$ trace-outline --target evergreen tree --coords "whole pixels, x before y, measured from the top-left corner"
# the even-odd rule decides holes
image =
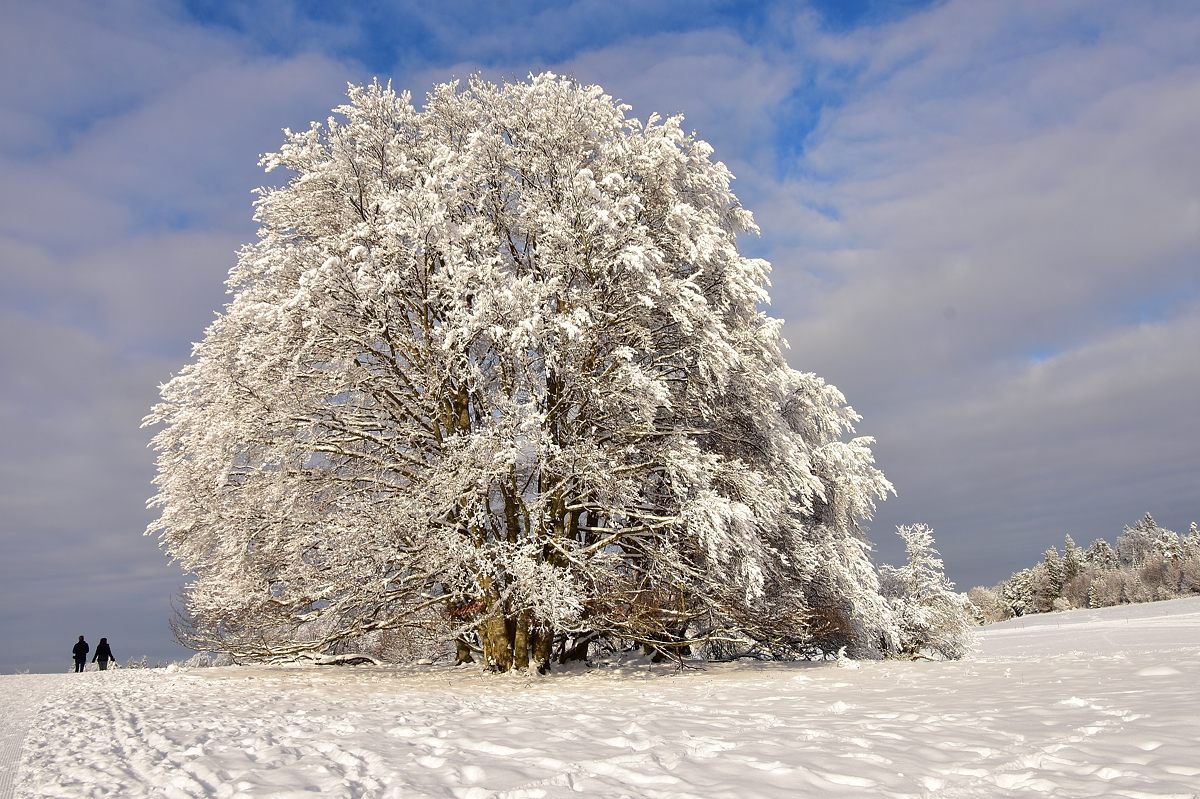
[[[1117,555],[1105,539],[1095,539],[1088,549],[1086,559],[1091,566],[1100,571],[1109,571],[1117,568],[1118,564]]]
[[[1034,607],[1033,584],[1033,570],[1025,569],[1015,573],[1001,585],[1000,590],[1001,597],[1014,616],[1021,616],[1033,611]]]
[[[1065,582],[1069,582],[1077,577],[1083,570],[1085,556],[1083,550],[1077,546],[1070,534],[1066,534],[1064,540],[1063,565]]]
[[[1047,578],[1046,582],[1050,601],[1060,596],[1066,579],[1066,567],[1056,548],[1052,547],[1044,552],[1043,563]]]
[[[1159,535],[1157,542],[1157,549],[1163,558],[1170,561],[1177,562],[1183,557],[1184,551],[1183,540],[1176,532],[1162,528],[1160,528]]]

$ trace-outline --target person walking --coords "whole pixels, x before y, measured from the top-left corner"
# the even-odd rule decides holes
[[[86,666],[87,656],[91,646],[86,642],[84,636],[80,635],[77,642],[74,646],[72,651],[73,653],[76,673],[83,672]]]
[[[106,638],[102,637],[96,648],[95,654],[93,658],[93,662],[98,662],[100,671],[106,670],[110,660],[115,660]]]

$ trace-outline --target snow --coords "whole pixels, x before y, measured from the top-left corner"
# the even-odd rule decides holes
[[[1135,651],[1151,650],[1163,653],[1176,649],[1194,650],[1200,640],[1200,598],[1188,598],[1161,602],[1117,606],[1099,609],[1029,615],[986,626],[980,654],[1037,655],[1061,655],[1074,652]]]
[[[18,797],[332,797],[668,797],[925,796],[1196,797],[1200,790],[1200,598],[1144,605],[1028,617],[984,628],[979,655],[963,662],[848,661],[783,665],[745,661],[680,672],[636,660],[536,677],[440,666],[382,667],[239,667],[0,676],[0,709],[7,735],[27,724],[15,788]]]

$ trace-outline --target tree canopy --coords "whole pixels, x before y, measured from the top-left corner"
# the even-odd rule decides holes
[[[736,238],[757,228],[730,188],[732,174],[677,118],[638,120],[599,88],[548,74],[500,86],[478,79],[434,87],[420,108],[389,85],[356,86],[328,121],[294,133],[261,164],[287,174],[285,185],[261,189],[256,205],[259,238],[242,249],[227,281],[232,298],[147,418],[158,430],[157,518],[150,529],[193,579],[185,591],[185,639],[196,646],[253,656],[330,650],[384,630],[421,640],[456,642],[460,660],[477,655],[499,671],[566,657],[595,642],[628,641],[671,654],[699,645],[711,653],[753,649],[779,656],[840,648],[871,655],[895,643],[860,523],[892,488],[873,462],[869,438],[849,438],[859,418],[834,386],[786,365],[778,321],[767,316],[769,264],[740,254]]]

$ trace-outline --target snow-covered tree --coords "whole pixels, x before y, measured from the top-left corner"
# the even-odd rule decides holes
[[[1089,586],[1088,607],[1092,608],[1107,607],[1121,604],[1123,600],[1126,580],[1126,574],[1118,570],[1112,570],[1099,573]]]
[[[895,643],[859,523],[892,488],[873,463],[870,438],[846,438],[859,418],[836,387],[788,367],[781,354],[780,322],[765,316],[769,265],[738,253],[737,235],[757,229],[730,189],[731,173],[675,118],[638,121],[599,89],[547,74],[523,83],[456,82],[435,87],[420,109],[386,85],[354,87],[334,118],[293,134],[262,163],[289,175],[285,186],[260,190],[257,241],[243,248],[227,282],[232,299],[195,348],[193,361],[165,385],[146,423],[159,425],[155,532],[168,553],[196,578],[185,591],[185,638],[200,647],[256,656],[322,650],[391,629],[456,641],[462,661],[475,652],[499,671],[545,662],[605,637],[670,651],[713,640],[793,654],[816,644],[871,654]]]
[[[1019,614],[1080,607],[1103,607],[1123,603],[1156,601],[1200,592],[1200,535],[1194,522],[1187,538],[1158,525],[1149,513],[1124,529],[1115,550],[1103,539],[1095,539],[1084,553],[1067,534],[1062,555],[1052,548],[1045,551],[1043,560],[1031,568],[1016,573],[995,588],[1009,610]]]
[[[1184,549],[1183,540],[1178,533],[1168,529],[1159,528],[1159,536],[1155,544],[1156,552],[1167,560],[1178,562],[1184,555]]]
[[[1116,569],[1119,565],[1117,556],[1115,552],[1105,539],[1096,539],[1090,544],[1086,554],[1086,560],[1089,565],[1100,571],[1108,571]]]
[[[1115,549],[1120,566],[1135,566],[1140,565],[1147,555],[1158,548],[1163,532],[1150,513],[1146,513],[1139,521],[1131,525],[1127,525],[1117,540]]]
[[[1047,581],[1047,593],[1051,595],[1050,599],[1056,598],[1061,595],[1061,591],[1066,579],[1066,567],[1063,559],[1055,548],[1051,547],[1045,551],[1043,560]]]
[[[909,655],[917,655],[927,650],[946,658],[955,659],[963,657],[970,649],[973,642],[976,610],[966,595],[957,593],[944,573],[943,561],[934,545],[932,530],[925,524],[897,526],[897,534],[904,540],[907,562],[903,567],[880,566],[880,577],[884,595],[888,597],[896,616],[900,635],[900,651]]]
[[[1009,579],[1000,585],[1000,595],[1013,616],[1021,616],[1031,612],[1036,612],[1033,583],[1034,579],[1034,573],[1032,569],[1023,569],[1011,575]]]
[[[1052,610],[1053,600],[1058,597],[1053,580],[1045,562],[1039,562],[1029,570],[1029,581],[1032,601],[1026,608],[1025,613],[1038,613]]]
[[[1011,616],[1011,611],[996,589],[984,586],[976,586],[968,590],[967,597],[974,609],[973,613],[976,623],[980,625],[1004,620]]]
[[[1085,563],[1085,553],[1075,542],[1070,534],[1066,534],[1064,538],[1064,548],[1062,560],[1064,582],[1069,582],[1077,577],[1083,571]]]
[[[1200,531],[1196,522],[1192,522],[1189,528],[1189,532],[1182,542],[1184,556],[1181,565],[1181,583],[1183,590],[1200,593]]]

